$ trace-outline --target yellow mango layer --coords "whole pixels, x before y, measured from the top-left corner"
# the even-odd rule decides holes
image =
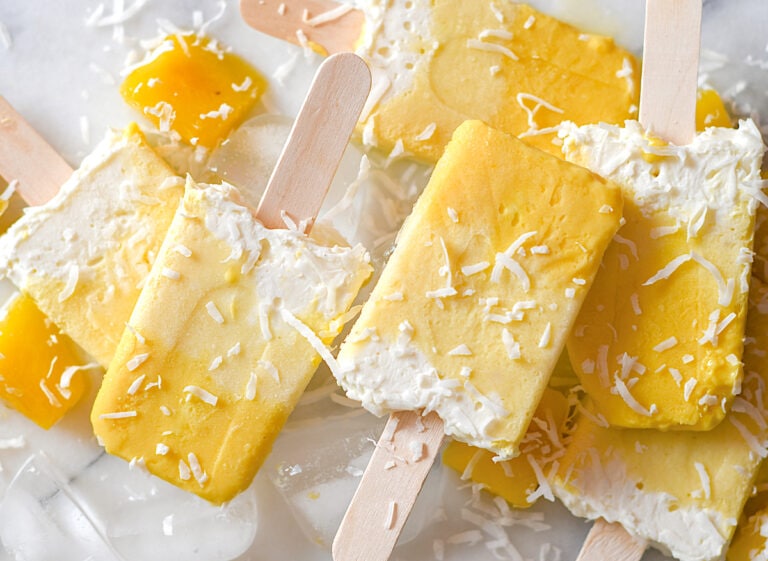
[[[109,364],[118,342],[180,199],[183,187],[180,180],[169,167],[149,146],[137,127],[131,126],[123,132],[111,132],[65,184],[54,198],[44,205],[28,209],[0,240],[0,268],[16,285],[33,298],[42,312],[105,367]]]
[[[765,353],[768,343],[768,288],[756,279],[752,279],[745,354],[745,378],[742,390],[726,420],[710,431],[660,431],[648,429],[616,429],[598,425],[599,418],[580,417],[556,477],[557,494],[576,515],[618,521],[631,533],[648,540],[682,560],[700,560],[719,559],[734,530],[745,503],[752,491],[762,457],[766,454],[765,443],[768,433],[763,420],[767,413],[763,407],[768,400],[768,358]]]
[[[623,201],[612,184],[475,120],[461,124],[399,235],[396,248],[353,329],[340,349],[338,378],[348,395],[378,415],[403,409],[436,411],[444,421],[446,432],[457,439],[493,451],[507,458],[514,456],[562,350],[564,340],[599,265],[602,254],[618,226]]]
[[[0,320],[0,398],[10,407],[18,411],[43,428],[48,429],[64,416],[78,401],[87,387],[87,381],[79,371],[84,367],[76,349],[70,339],[61,333],[57,327],[41,313],[30,297],[19,293],[4,306]]]
[[[130,72],[121,86],[121,93],[126,102],[141,112],[162,131],[176,131],[185,142],[211,148],[225,138],[231,129],[241,122],[266,89],[266,79],[242,59],[229,52],[214,40],[192,34],[168,36],[147,59]]]
[[[443,463],[458,472],[463,478],[483,485],[486,490],[505,499],[515,508],[527,508],[533,505],[539,496],[536,492],[548,472],[552,462],[562,454],[563,446],[559,438],[561,428],[568,411],[567,399],[560,392],[547,388],[543,394],[521,446],[521,455],[506,461],[494,462],[494,453],[456,441],[451,441],[444,451],[442,457]]]
[[[363,248],[322,247],[300,233],[268,230],[255,221],[247,208],[237,204],[234,189],[212,186],[201,189],[189,180],[187,190],[101,387],[92,412],[93,428],[108,452],[128,460],[141,459],[151,473],[217,504],[227,501],[249,485],[320,361],[320,356],[297,326],[301,323],[324,344],[330,344],[343,325],[343,316],[371,271]],[[291,324],[284,314],[287,310],[295,317]]]
[[[372,65],[374,72],[373,100],[379,94],[380,100],[361,123],[360,129],[364,142],[372,139],[384,150],[392,150],[400,140],[405,151],[432,163],[439,158],[456,127],[467,119],[479,119],[502,131],[524,138],[526,142],[557,156],[561,155],[553,127],[565,119],[581,124],[600,122],[619,123],[636,115],[638,92],[635,81],[639,66],[632,54],[618,47],[609,38],[584,34],[577,29],[522,4],[507,2],[440,0],[434,2],[397,0],[383,9],[384,0],[372,0],[367,11],[383,10],[383,22],[372,16],[359,51]]]

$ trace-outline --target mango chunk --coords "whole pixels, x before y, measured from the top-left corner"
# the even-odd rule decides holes
[[[0,315],[0,396],[8,406],[18,411],[43,428],[48,429],[58,421],[76,404],[87,388],[87,381],[79,371],[85,368],[74,345],[37,307],[31,297],[18,292],[6,305]]]
[[[696,116],[696,127],[697,131],[702,131],[709,127],[732,127],[733,123],[730,118],[722,100],[718,93],[712,89],[699,89],[697,93]]]
[[[238,125],[264,92],[267,83],[264,77],[243,59],[225,50],[214,39],[191,34],[169,36],[140,64],[129,73],[120,88],[121,94],[128,104],[139,110],[162,131],[174,131],[187,143],[212,148]]]

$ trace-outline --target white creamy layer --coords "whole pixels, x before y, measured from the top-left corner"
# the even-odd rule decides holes
[[[496,402],[481,393],[467,380],[462,383],[455,379],[439,377],[437,370],[420,350],[409,342],[408,334],[404,332],[399,341],[386,341],[380,338],[377,333],[369,332],[365,344],[357,348],[354,356],[347,352],[340,355],[338,369],[334,374],[349,398],[360,401],[367,410],[379,416],[395,411],[423,409],[425,414],[434,411],[442,418],[446,434],[464,442],[505,455],[509,452],[498,448],[492,435],[494,425],[504,420],[510,414],[501,404],[500,397]]]
[[[731,536],[737,523],[736,519],[726,519],[716,510],[680,506],[679,501],[668,493],[643,491],[641,483],[628,476],[625,464],[620,459],[603,466],[595,455],[590,456],[598,465],[591,464],[587,470],[581,468],[567,484],[553,482],[554,493],[574,515],[594,520],[601,517],[610,522],[618,522],[632,535],[647,540],[650,545],[681,561],[715,561],[722,557],[727,542],[725,536]],[[577,492],[569,490],[569,486],[575,488]]]
[[[240,193],[230,185],[192,185],[179,210],[185,217],[202,218],[207,229],[218,239],[226,243],[231,249],[230,260],[245,259],[240,271],[255,282],[254,289],[259,301],[287,310],[296,315],[304,315],[308,309],[323,316],[327,320],[333,320],[346,311],[363,283],[371,274],[370,258],[365,248],[359,244],[353,247],[327,246],[296,230],[283,229],[275,230],[264,227],[251,213],[250,209],[239,203]],[[204,215],[197,215],[194,206],[189,204],[189,194],[200,197],[204,203]]]
[[[627,121],[624,127],[605,124],[577,126],[572,123],[563,123],[559,136],[564,140],[563,151],[567,159],[619,184],[626,192],[631,192],[635,201],[645,215],[666,211],[686,228],[693,238],[711,213],[720,224],[727,224],[732,214],[747,204],[749,214],[754,214],[758,200],[765,200],[761,192],[763,183],[760,176],[760,168],[765,147],[758,129],[752,120],[741,120],[738,129],[712,127],[697,135],[687,146],[661,145],[647,138],[640,124],[635,121]]]
[[[165,202],[146,189],[147,184],[157,189],[156,182],[160,182],[159,191],[179,187],[183,180],[169,173],[163,177],[150,176],[142,169],[125,170],[123,163],[131,161],[130,144],[135,144],[135,137],[111,130],[93,152],[84,159],[80,167],[62,187],[54,198],[44,205],[25,209],[24,216],[12,226],[0,240],[0,273],[6,275],[23,290],[29,276],[42,276],[67,282],[77,268],[77,278],[82,280],[92,277],[93,269],[103,264],[104,257],[117,251],[121,243],[129,248],[153,234],[152,225],[142,221],[136,211],[137,207],[159,205]],[[114,263],[117,278],[121,278],[120,263]],[[149,271],[148,264],[141,273],[144,277]]]
[[[357,0],[356,5],[366,14],[366,23],[356,52],[368,62],[372,72],[372,80],[371,94],[362,113],[361,121],[364,121],[376,105],[411,89],[415,74],[427,71],[437,45],[431,35],[430,19],[432,11],[431,2],[427,0]],[[428,46],[425,52],[421,52],[422,46]]]

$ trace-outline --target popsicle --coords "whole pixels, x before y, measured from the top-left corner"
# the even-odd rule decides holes
[[[461,124],[399,235],[396,247],[359,318],[341,348],[334,374],[349,396],[377,415],[407,411],[392,415],[334,542],[334,559],[387,558],[419,487],[414,484],[402,498],[396,495],[397,485],[426,475],[444,432],[459,440],[488,449],[505,459],[514,457],[563,347],[566,335],[597,270],[603,252],[618,227],[623,203],[617,188],[585,170],[566,163],[476,120]],[[390,456],[390,443],[401,449]]]
[[[131,68],[120,88],[123,98],[153,122],[158,129],[176,136],[192,145],[212,148],[240,123],[266,89],[266,79],[246,62],[213,39],[190,33],[170,34],[148,53],[142,61]]]
[[[188,178],[185,193],[99,391],[91,416],[94,431],[109,452],[127,460],[142,461],[150,472],[214,503],[223,503],[247,488],[319,363],[320,355],[339,333],[359,289],[371,273],[367,252],[361,247],[326,246],[304,233],[311,226],[364,103],[371,77],[363,60],[349,53],[327,59],[319,71],[255,216],[239,199],[236,188],[226,185],[198,185]]]
[[[642,123],[628,122],[624,128],[604,125],[564,126],[562,132],[564,157],[620,184],[625,197],[624,225],[605,255],[603,264],[568,341],[569,357],[596,410],[611,426],[709,430],[723,419],[738,391],[741,377],[741,358],[756,205],[762,189],[760,170],[764,148],[760,133],[752,121],[742,121],[737,129],[711,127],[694,137],[695,61],[686,96],[674,89],[675,77],[662,76],[648,91],[663,89],[677,102],[688,96],[690,103],[684,112],[643,93],[641,108],[670,106],[670,113]],[[644,71],[652,72],[653,53],[646,53]],[[677,134],[676,145],[657,139],[657,133],[668,139]],[[669,66],[668,58],[659,58],[656,64]],[[698,53],[698,33],[692,48]],[[678,126],[687,113],[687,126]]]
[[[47,204],[31,207],[0,239],[0,272],[33,298],[41,311],[102,365],[109,364],[118,341],[180,198],[183,184],[164,161],[149,147],[136,126],[130,126],[121,132],[110,132]]]
[[[357,9],[323,0],[241,0],[241,11],[246,22],[260,31],[325,52],[353,50],[369,61],[375,78],[371,96],[363,114],[358,131],[364,143],[431,162],[438,160],[457,125],[468,119],[479,119],[503,131],[525,138],[530,144],[560,156],[555,127],[565,119],[581,124],[597,122],[620,123],[637,115],[638,91],[635,82],[639,67],[631,53],[616,46],[610,38],[586,34],[524,4],[507,1],[421,0],[364,0]]]
[[[745,376],[741,392],[725,421],[710,431],[662,431],[642,429],[616,429],[599,425],[585,416],[579,419],[553,483],[556,494],[576,515],[619,522],[630,533],[682,561],[719,559],[732,536],[744,504],[751,493],[761,461],[768,454],[764,404],[768,398],[768,363],[764,350],[768,344],[768,287],[753,277],[751,290],[744,361]]]
[[[688,559],[705,559],[724,546],[735,522],[721,516],[721,512],[738,514],[749,488],[740,486],[753,477],[759,450],[745,425],[723,422],[710,432],[663,432],[655,430],[612,430],[602,412],[582,418],[561,466],[555,486],[559,495],[574,513],[597,519],[579,556],[580,561],[606,558],[605,546],[619,541],[624,560],[639,559],[645,548],[645,539]],[[650,0],[646,6],[646,50],[641,98],[641,121],[658,134],[684,142],[693,138],[695,127],[695,95],[701,4],[698,0],[682,0],[674,3]],[[653,315],[666,305],[668,315],[663,320],[660,314],[657,323],[678,324],[679,311],[658,293],[658,300],[641,309],[638,296],[630,296],[630,305],[622,305],[627,315],[641,315],[650,306]],[[630,190],[626,208],[635,208],[635,223],[658,216],[660,208],[647,204],[645,217],[636,208],[653,197],[633,197]],[[672,342],[650,349],[658,343],[646,343],[646,354],[667,352],[677,346],[677,337],[687,333],[683,324]],[[748,152],[744,157],[726,140],[715,145],[740,161],[755,156]],[[695,203],[708,203],[712,192],[697,193],[695,184],[689,188],[689,199]],[[639,163],[635,181],[653,183],[656,175]],[[624,401],[632,404],[632,387],[616,375],[615,380],[618,389],[623,389]],[[671,228],[656,230],[657,234],[670,233],[679,226],[672,220],[679,217],[681,206],[679,202],[672,207]],[[675,296],[686,300],[700,283],[678,286]],[[730,418],[740,423],[735,414],[752,406],[740,396]],[[726,211],[735,206],[733,192],[724,189],[716,193],[728,203]],[[691,376],[685,383],[683,391],[689,398],[699,381]],[[738,139],[741,132],[709,128],[705,135],[732,134]],[[620,338],[612,332],[605,337],[603,356],[608,356],[608,345]],[[624,361],[625,375],[636,362],[649,360],[643,356]],[[678,275],[673,266],[652,281],[665,281],[671,275]],[[658,154],[646,149],[645,164],[656,162]],[[674,365],[670,375],[690,375],[690,371]],[[659,326],[643,324],[644,328],[656,339]],[[661,181],[671,182],[665,175],[670,167],[657,169]],[[627,238],[618,238],[636,249],[641,247]],[[597,472],[604,482],[592,488]],[[735,369],[741,379],[741,365],[737,356]],[[690,237],[696,242],[699,228],[694,227]],[[704,306],[716,305],[717,296],[710,302],[701,301]],[[703,228],[711,228],[716,221],[711,218]],[[691,358],[683,355],[681,362],[692,364]],[[612,264],[614,278],[621,265]],[[748,264],[746,268],[742,285],[748,280]],[[692,158],[690,167],[695,171],[697,160]],[[607,360],[602,360],[602,372],[606,370]],[[682,473],[680,479],[664,479]],[[679,252],[681,241],[671,249]],[[618,158],[615,167],[620,168],[623,162]],[[722,251],[730,251],[722,240]],[[728,326],[725,321],[721,326],[720,333]],[[684,256],[677,265],[686,265]],[[624,153],[632,153],[631,143]],[[727,167],[723,174],[734,174]],[[751,174],[747,162],[745,175]],[[610,263],[610,248],[605,261]],[[731,280],[733,291],[739,290]],[[738,336],[740,347],[743,331]],[[744,397],[750,398],[749,387]],[[635,401],[635,409],[643,406]],[[697,480],[702,487],[695,490]],[[707,269],[700,274],[711,275]],[[732,189],[737,178],[732,177]]]

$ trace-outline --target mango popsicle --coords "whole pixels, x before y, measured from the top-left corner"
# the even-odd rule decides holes
[[[303,233],[319,207],[367,94],[370,81],[368,70],[359,58],[349,53],[326,61],[318,74],[256,215],[276,227],[296,221],[291,229],[268,229],[241,200],[236,189],[228,185],[199,185],[188,178],[185,193],[97,396],[91,417],[94,430],[109,452],[129,460],[141,460],[151,473],[217,504],[228,501],[249,485],[319,363],[321,350],[340,332],[356,294],[371,272],[368,254],[362,246],[348,247],[324,244]]]
[[[609,424],[626,427],[710,429],[722,420],[738,391],[741,378],[741,357],[755,210],[761,187],[760,168],[764,148],[759,131],[751,121],[742,121],[738,129],[708,128],[686,146],[666,145],[647,135],[637,122],[628,122],[625,128],[604,125],[568,126],[561,131],[566,158],[620,184],[625,197],[624,224],[606,253],[601,270],[581,311],[567,345],[571,361],[594,406]]]
[[[44,205],[30,208],[0,239],[0,271],[33,298],[42,312],[103,365],[108,365],[138,295],[141,282],[149,271],[181,194],[180,180],[147,144],[138,128],[130,127],[122,132],[111,132],[53,198]]]
[[[753,277],[751,290],[744,361],[745,378],[742,389],[725,421],[710,431],[668,432],[646,429],[617,429],[601,426],[584,416],[580,417],[553,483],[557,495],[575,515],[591,518],[602,517],[609,521],[619,521],[628,532],[683,561],[719,559],[732,536],[742,509],[751,492],[761,461],[766,455],[766,429],[764,403],[767,397],[768,367],[764,350],[768,344],[768,287]]]
[[[597,122],[619,123],[636,116],[639,89],[634,82],[638,72],[638,62],[629,52],[616,46],[611,39],[584,33],[526,5],[509,1],[415,0],[365,0],[359,3],[359,12],[329,2],[242,0],[240,5],[247,22],[263,32],[331,52],[353,49],[370,63],[374,80],[371,95],[358,128],[363,142],[385,150],[411,154],[430,163],[438,160],[457,125],[468,119],[479,119],[502,131],[525,138],[528,143],[559,156],[555,126],[566,119],[582,124]],[[305,7],[309,17],[299,19]]]
[[[596,272],[602,252],[618,226],[623,202],[616,188],[584,170],[566,164],[480,122],[463,123],[399,235],[396,248],[370,298],[339,352],[337,377],[349,396],[377,415],[394,411],[424,409],[437,412],[444,422],[446,433],[465,442],[488,449],[506,458],[514,456],[557,359],[572,322]]]
[[[457,130],[412,211],[399,232],[395,248],[359,318],[342,345],[333,371],[346,393],[376,415],[391,413],[387,424],[336,535],[332,552],[335,560],[388,559],[445,434],[508,459],[515,456],[563,348],[565,337],[597,270],[603,252],[619,225],[622,199],[616,187],[581,168],[569,165],[479,121],[466,121]]]

